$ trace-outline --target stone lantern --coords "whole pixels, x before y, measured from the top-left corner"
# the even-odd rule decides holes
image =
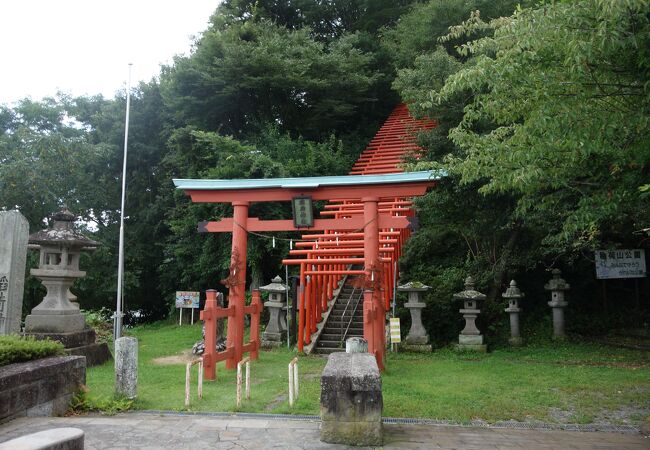
[[[553,269],[552,274],[553,278],[543,287],[551,293],[552,300],[547,304],[552,308],[553,314],[553,339],[565,339],[564,313],[564,309],[568,304],[565,300],[565,296],[564,291],[570,290],[570,285],[565,280],[561,278],[561,271],[558,269]]]
[[[509,306],[504,311],[510,314],[511,337],[509,340],[510,344],[514,346],[520,346],[522,343],[522,338],[520,337],[519,318],[519,313],[524,310],[520,308],[519,301],[524,295],[517,286],[516,280],[512,280],[509,287],[501,296],[509,301]]]
[[[422,292],[428,291],[430,287],[418,282],[411,282],[397,287],[397,291],[408,293],[408,301],[403,305],[410,310],[411,320],[411,327],[402,347],[409,351],[429,352],[433,349],[429,342],[429,335],[423,327],[421,313],[426,304],[420,301],[420,296]]]
[[[47,294],[41,303],[32,309],[32,313],[26,317],[25,332],[65,333],[78,332],[83,330],[85,326],[84,316],[80,313],[78,305],[69,301],[76,298],[68,291],[77,278],[85,277],[85,272],[78,269],[81,250],[97,248],[98,243],[87,238],[73,229],[75,217],[70,211],[65,208],[53,216],[54,223],[52,228],[40,231],[29,236],[30,248],[40,250],[39,268],[31,269],[30,273],[41,281],[47,290]]]
[[[79,269],[79,261],[82,250],[91,250],[99,246],[98,242],[87,238],[73,228],[75,216],[66,208],[52,216],[54,221],[52,228],[37,232],[29,236],[29,247],[40,251],[39,267],[29,272],[43,283],[48,291],[42,302],[31,310],[31,314],[25,318],[25,334],[41,339],[48,338],[62,342],[71,354],[87,356],[87,366],[104,363],[111,356],[107,345],[95,343],[95,331],[86,325],[85,320],[79,309],[79,305],[70,301],[75,298],[70,292],[70,288],[76,280],[87,274]]]
[[[459,336],[459,343],[456,349],[463,350],[469,350],[485,352],[488,348],[484,343],[483,337],[477,327],[475,321],[480,311],[478,308],[478,302],[485,300],[486,296],[475,290],[475,282],[471,276],[466,278],[465,283],[465,290],[455,294],[452,299],[464,301],[464,308],[459,310],[465,320],[465,327],[461,332]]]
[[[287,287],[282,283],[282,279],[277,275],[270,284],[260,287],[260,291],[269,292],[269,298],[264,305],[269,311],[269,322],[266,327],[265,331],[262,335],[262,345],[266,347],[280,346],[286,338],[287,328],[286,314],[287,312]]]

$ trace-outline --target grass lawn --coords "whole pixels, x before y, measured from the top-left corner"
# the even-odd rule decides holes
[[[601,422],[637,424],[650,414],[650,353],[585,344],[549,344],[515,349],[498,349],[487,354],[472,354],[441,350],[428,354],[388,353],[386,371],[382,377],[385,416],[430,418],[462,421],[481,419],[490,422],[506,420],[582,423]],[[185,366],[183,362],[159,364],[157,358],[183,355],[201,336],[200,324],[181,326],[159,323],[136,328],[129,333],[139,339],[139,374],[138,397],[134,408],[183,411]],[[251,400],[245,401],[239,411],[249,412],[319,414],[320,375],[327,359],[317,356],[299,356],[300,398],[293,408],[288,406],[287,364],[297,354],[285,348],[260,352],[260,358],[251,364]],[[235,371],[225,370],[224,363],[218,363],[216,381],[205,381],[203,400],[196,398],[196,365],[192,372],[192,395],[190,411],[235,411]],[[113,362],[87,370],[88,397],[92,403],[111,398],[114,387]]]

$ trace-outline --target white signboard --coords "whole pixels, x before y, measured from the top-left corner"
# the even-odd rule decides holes
[[[400,319],[398,318],[390,318],[390,333],[391,343],[395,344],[401,342],[400,325]]]
[[[646,277],[646,268],[645,253],[643,249],[634,249],[630,250],[599,250],[595,252],[596,275],[598,279],[638,278]]]
[[[199,308],[199,303],[200,293],[192,291],[177,291],[176,294],[175,304],[176,308]]]

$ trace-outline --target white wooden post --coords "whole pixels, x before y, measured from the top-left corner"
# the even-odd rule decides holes
[[[289,390],[289,402],[290,406],[293,406],[298,397],[298,365],[297,367],[298,358],[296,357],[289,363],[288,368]]]
[[[185,408],[189,407],[190,403],[190,382],[191,362],[188,362],[186,365],[185,389]]]
[[[183,308],[181,308],[183,307],[179,308],[179,326],[183,325],[182,324],[182,314]]]
[[[241,406],[242,388],[243,379],[242,372],[242,365],[246,364],[246,398],[250,400],[250,357],[246,357],[239,362],[237,366],[237,376],[236,399],[236,404],[238,408]]]
[[[201,359],[198,364],[198,399],[202,399],[203,378],[203,360]]]
[[[185,389],[185,407],[190,407],[190,389],[191,367],[196,364],[198,364],[198,383],[197,390],[198,398],[202,400],[203,376],[203,362],[202,358],[187,363],[186,366]]]
[[[246,377],[245,381],[246,399],[249,400],[251,396],[250,393],[250,361],[246,361]]]

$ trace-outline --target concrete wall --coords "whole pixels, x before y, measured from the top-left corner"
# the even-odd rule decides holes
[[[63,414],[67,409],[72,396],[85,384],[86,376],[86,361],[84,356],[64,356],[46,358],[23,363],[17,363],[4,366],[0,366],[0,422],[19,416],[51,416]]]

